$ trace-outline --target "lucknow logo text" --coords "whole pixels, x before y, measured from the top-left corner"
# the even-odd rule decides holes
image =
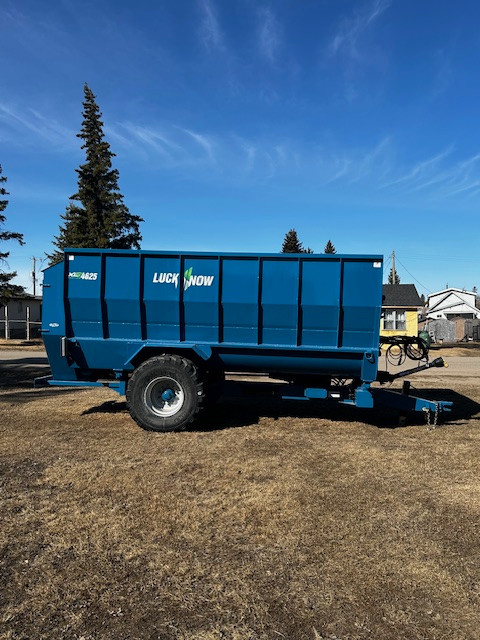
[[[192,286],[211,286],[215,277],[214,275],[194,275],[192,266],[191,268],[185,270],[183,283],[185,290]],[[166,272],[159,273],[155,272],[153,276],[153,283],[160,283],[173,284],[177,289],[180,273]]]

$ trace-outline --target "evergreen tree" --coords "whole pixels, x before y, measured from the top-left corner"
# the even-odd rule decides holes
[[[388,284],[396,284],[396,285],[400,284],[400,279],[396,270],[394,271],[393,267],[392,265],[388,278]]]
[[[2,175],[2,168],[0,164],[0,242],[5,242],[11,240],[17,241],[20,245],[24,245],[23,235],[19,233],[5,230],[3,227],[7,217],[3,214],[8,204],[8,200],[4,197],[9,195],[4,186],[6,182],[7,178]],[[14,285],[10,281],[16,276],[16,272],[5,272],[0,267],[0,301],[3,305],[10,296],[19,294],[23,292],[24,288],[18,285]],[[5,264],[9,255],[9,251],[0,251],[0,266]]]
[[[304,253],[305,251],[302,244],[299,240],[296,230],[292,228],[286,234],[282,246],[281,252],[286,253]]]
[[[332,242],[329,239],[325,246],[324,251],[325,254],[334,254],[336,253],[336,249]]]
[[[112,168],[112,159],[115,155],[110,149],[110,145],[104,138],[102,116],[91,88],[84,84],[83,121],[81,131],[77,135],[83,142],[81,148],[85,150],[86,162],[76,169],[78,176],[78,191],[70,197],[71,201],[61,217],[64,223],[60,225],[59,234],[53,243],[59,249],[49,256],[51,264],[62,259],[61,251],[67,247],[90,247],[127,249],[140,247],[141,236],[138,224],[143,221],[139,216],[132,214],[124,203],[118,185],[119,173],[117,169]]]

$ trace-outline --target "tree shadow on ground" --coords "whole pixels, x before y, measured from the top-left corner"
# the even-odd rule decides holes
[[[35,378],[50,374],[50,369],[44,358],[34,358],[27,361],[23,359],[18,361],[10,361],[0,364],[0,389],[17,388],[33,388],[33,382]]]
[[[275,420],[283,418],[308,419],[323,419],[351,423],[361,422],[379,428],[393,429],[398,427],[398,411],[384,408],[362,409],[333,402],[309,401],[292,401],[269,397],[247,397],[224,398],[216,405],[204,411],[190,427],[191,431],[207,432],[256,425],[263,417]],[[440,422],[446,426],[463,424],[480,413],[480,404],[465,396],[449,389],[422,389],[418,395],[427,399],[450,401],[454,403],[453,412],[444,414]],[[84,411],[82,415],[102,413],[110,414],[127,412],[126,401],[110,400]],[[412,413],[407,418],[407,425],[425,424],[425,415]]]
[[[67,394],[76,393],[85,389],[84,388],[66,387],[63,388],[59,387],[47,387],[40,390],[35,389],[18,391],[3,393],[0,394],[0,404],[6,402],[13,404],[21,404],[40,399],[60,397]]]
[[[44,356],[29,356],[20,358],[12,359],[7,359],[0,363],[0,369],[14,367],[18,368],[19,367],[31,365],[43,366],[48,367],[48,359]]]
[[[81,389],[70,387],[63,388],[46,386],[40,390],[34,388],[34,382],[35,378],[46,376],[50,374],[50,368],[45,362],[45,358],[29,358],[27,365],[25,359],[21,359],[17,361],[11,360],[6,364],[0,365],[0,399],[0,403],[5,402],[17,404],[25,403],[33,400],[37,400],[41,397],[59,396],[81,390]]]

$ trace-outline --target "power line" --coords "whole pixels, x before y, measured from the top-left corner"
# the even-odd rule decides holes
[[[429,293],[432,293],[432,290],[426,286],[422,283],[414,276],[413,275],[398,258],[398,256],[397,255],[397,260],[409,275],[423,288]]]
[[[383,276],[384,278],[390,262],[391,262],[391,256],[390,254],[385,262],[384,261]]]
[[[413,259],[413,261],[430,262],[436,257],[428,255],[424,255],[410,254],[409,252],[409,259]],[[470,264],[475,261],[475,258],[469,257],[461,257],[463,256],[457,257],[451,258],[457,262],[469,262]],[[478,262],[478,257],[477,260]]]

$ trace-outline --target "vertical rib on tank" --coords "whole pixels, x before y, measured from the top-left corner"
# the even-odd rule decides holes
[[[65,262],[45,270],[44,334],[54,377],[57,365],[63,378],[68,367],[74,379],[99,370],[122,371],[131,370],[144,349],[192,352],[208,362],[213,359],[227,370],[338,376],[372,381],[376,378],[382,293],[382,257],[369,255],[196,253],[85,249],[70,249],[65,252]],[[61,356],[57,343],[64,336],[69,344],[67,363]]]

